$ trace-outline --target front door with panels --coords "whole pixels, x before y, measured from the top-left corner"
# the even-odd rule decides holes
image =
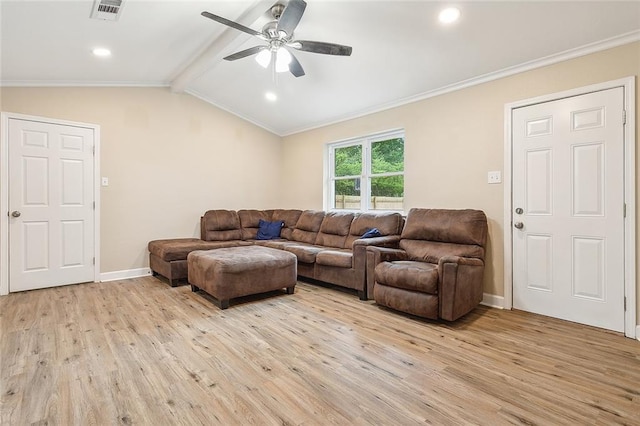
[[[9,291],[14,292],[90,281],[94,281],[94,142],[94,129],[12,118],[8,122],[9,142]]]
[[[623,87],[596,92],[515,109],[512,116],[513,170],[513,308],[622,332],[624,328],[624,151]]]

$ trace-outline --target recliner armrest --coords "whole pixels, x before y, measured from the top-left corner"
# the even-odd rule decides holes
[[[439,308],[439,317],[449,321],[453,321],[472,310],[482,301],[483,293],[484,262],[480,259],[455,256],[445,256],[439,259],[438,266],[438,270],[439,282],[438,286]]]
[[[366,282],[367,286],[366,291],[367,298],[373,298],[373,291],[375,283],[375,267],[380,263],[387,261],[391,261],[408,260],[408,255],[404,250],[393,248],[389,248],[373,246],[367,246],[366,278]]]

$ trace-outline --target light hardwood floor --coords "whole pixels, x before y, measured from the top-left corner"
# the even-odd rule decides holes
[[[13,294],[0,298],[0,339],[1,425],[51,424],[72,425],[149,424],[155,425],[272,424],[288,425],[347,424],[405,425],[418,424],[477,424],[488,425],[513,424],[640,424],[640,342],[610,332],[526,313],[480,307],[456,323],[425,321],[395,313],[336,289],[299,282],[294,295],[273,292],[270,297],[244,298],[223,312],[201,293],[192,293],[188,286],[172,288],[154,277],[72,286]]]

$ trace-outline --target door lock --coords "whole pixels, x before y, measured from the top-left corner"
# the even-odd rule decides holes
[[[16,218],[21,216],[21,212],[17,211],[13,211],[11,214],[12,217]]]
[[[515,213],[520,215],[521,214],[523,213],[523,209],[519,207],[520,208],[517,208],[515,209]]]

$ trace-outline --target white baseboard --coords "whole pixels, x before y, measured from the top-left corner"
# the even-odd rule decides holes
[[[640,325],[637,325],[636,328],[636,338],[639,342],[640,340]]]
[[[504,297],[485,293],[483,295],[483,299],[481,303],[483,305],[495,308],[502,309],[504,308]]]
[[[150,268],[137,268],[139,269],[134,269],[101,273],[100,277],[100,281],[102,282],[120,280],[148,276],[152,274]]]

